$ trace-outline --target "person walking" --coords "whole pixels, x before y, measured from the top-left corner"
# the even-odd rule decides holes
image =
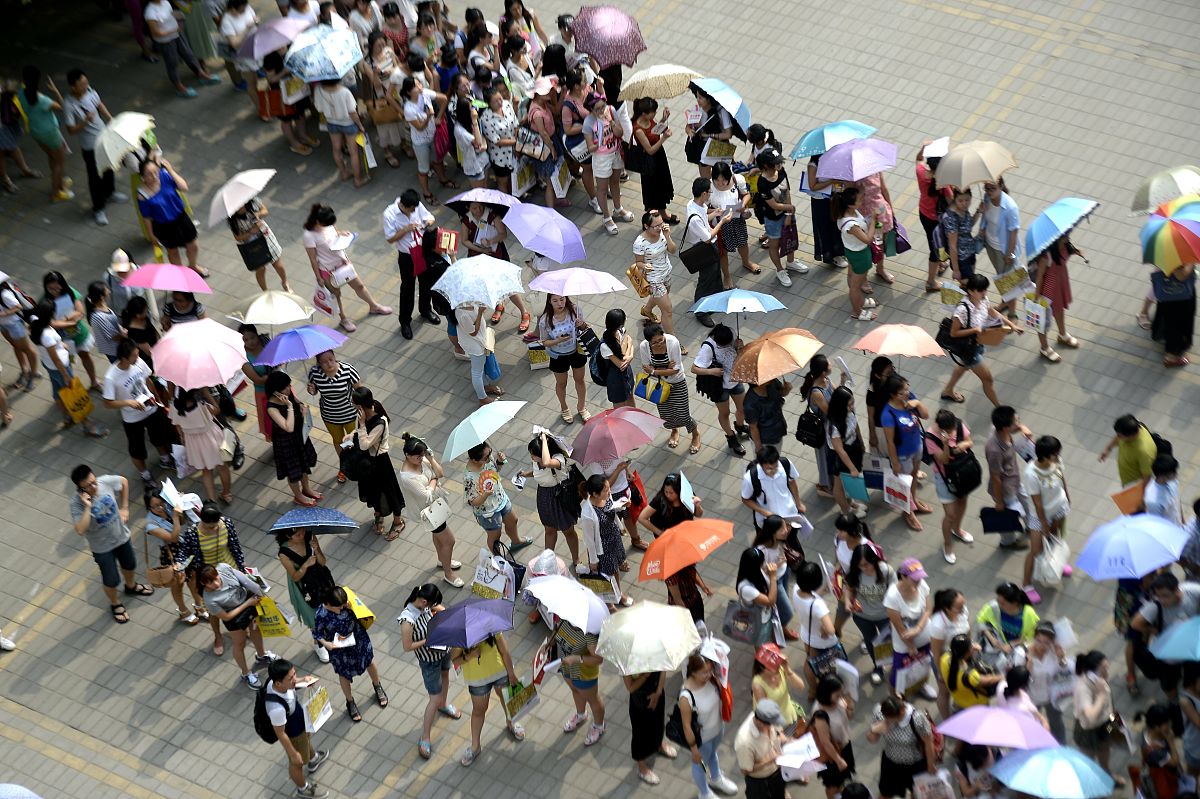
[[[445,478],[444,470],[424,441],[406,432],[402,434],[404,456],[397,477],[405,502],[419,508],[421,519],[431,534],[433,547],[443,572],[443,582],[455,588],[462,588],[465,582],[453,573],[463,565],[452,557],[456,538],[449,526],[449,506],[440,484]]]
[[[787,422],[783,412],[784,403],[793,386],[790,382],[782,378],[776,378],[761,384],[749,384],[743,402],[743,411],[755,452],[766,446],[781,448],[783,439],[787,432]]]
[[[0,188],[13,195],[20,191],[9,175],[7,169],[7,161],[10,157],[24,178],[40,178],[41,173],[29,167],[20,145],[20,139],[25,131],[21,115],[23,110],[19,98],[19,85],[15,80],[0,80]]]
[[[799,497],[798,484],[799,474],[794,465],[773,446],[766,446],[756,453],[755,461],[747,467],[743,477],[741,495],[742,504],[752,510],[755,529],[762,527],[767,516],[793,517],[806,511],[806,507]]]
[[[783,156],[778,150],[768,147],[757,156],[756,163],[760,171],[754,201],[756,211],[763,223],[768,241],[768,253],[775,267],[777,280],[783,287],[791,287],[792,281],[788,273],[793,271],[799,274],[806,274],[809,270],[808,265],[795,261],[795,251],[787,253],[785,262],[781,253],[781,240],[786,223],[795,224],[795,207],[792,203],[790,183],[783,165]]]
[[[421,317],[431,324],[440,324],[440,318],[431,306],[432,273],[424,269],[418,274],[413,252],[421,250],[421,237],[425,229],[435,223],[434,217],[422,203],[417,192],[411,189],[407,189],[383,211],[383,228],[386,239],[397,250],[397,262],[401,280],[398,316],[402,336],[410,341],[413,336],[411,325],[415,296]]]
[[[897,581],[886,593],[883,601],[892,628],[893,668],[891,675],[891,685],[899,694],[904,694],[913,684],[899,685],[898,674],[920,660],[931,658],[930,635],[928,624],[932,614],[931,590],[927,581],[927,575],[920,561],[915,558],[906,558],[897,569]],[[921,679],[921,695],[930,700],[936,700],[937,692],[935,685],[927,679]]]
[[[329,792],[320,788],[312,778],[328,758],[328,751],[314,749],[311,742],[311,734],[306,731],[304,709],[297,696],[298,679],[295,667],[290,661],[281,658],[271,662],[267,669],[268,682],[263,691],[264,708],[277,738],[287,757],[289,778],[296,786],[295,796],[299,799],[327,799]]]
[[[159,566],[169,566],[174,564],[176,550],[182,534],[182,521],[183,511],[178,507],[168,509],[161,495],[157,493],[147,493],[144,499],[147,511],[144,523],[144,533],[147,537],[152,536],[160,540]],[[183,574],[177,573],[169,588],[172,597],[176,604],[179,621],[188,626],[197,625],[201,619],[195,611],[187,607],[183,595],[183,586],[186,581]],[[195,608],[204,604],[193,582],[190,587]],[[150,568],[148,544],[146,550],[147,568]]]
[[[275,537],[278,547],[278,559],[288,577],[288,594],[297,617],[310,630],[314,629],[316,609],[321,606],[326,595],[336,584],[327,565],[327,558],[321,547],[317,535],[304,527],[276,530]],[[329,663],[329,650],[317,644],[314,652],[321,663]]]
[[[276,479],[287,480],[295,504],[304,507],[313,507],[324,495],[309,486],[309,476],[317,461],[317,455],[310,438],[308,429],[311,425],[311,412],[296,398],[292,389],[291,378],[286,372],[277,371],[269,374],[266,381],[267,403],[267,413],[272,425],[272,450],[275,467]]]
[[[855,710],[855,702],[846,694],[844,682],[836,673],[830,673],[820,678],[816,688],[814,708],[809,726],[821,755],[820,761],[826,766],[819,774],[827,799],[832,799],[839,794],[856,770],[856,764],[849,724]]]
[[[493,382],[500,377],[499,367],[494,358],[495,332],[487,326],[486,315],[488,307],[481,303],[467,302],[454,309],[454,325],[457,341],[470,363],[470,377],[473,389],[480,406],[489,404],[506,392]],[[489,359],[492,365],[489,369]]]
[[[890,628],[890,619],[884,601],[889,591],[896,583],[896,571],[880,556],[880,549],[872,543],[865,542],[854,548],[851,556],[850,567],[846,572],[843,605],[849,612],[871,657],[873,668],[870,679],[872,685],[880,686],[884,677],[884,655],[879,654],[878,644]]]
[[[456,720],[461,718],[461,712],[447,700],[450,682],[451,654],[449,650],[429,647],[427,643],[428,626],[435,615],[444,610],[441,593],[437,586],[429,582],[413,588],[398,619],[404,651],[413,653],[417,661],[428,698],[423,715],[421,736],[418,741],[418,754],[427,761],[432,755],[431,732],[433,722],[438,714]]]
[[[467,685],[472,704],[470,731],[471,740],[460,759],[460,766],[470,766],[480,754],[482,729],[493,691],[504,703],[506,690],[514,689],[520,684],[507,643],[502,633],[496,633],[488,636],[473,646],[464,649],[456,647],[451,650],[451,662],[460,670]],[[515,741],[520,742],[526,737],[523,725],[509,719],[506,724],[507,729]]]
[[[1136,482],[1145,482],[1151,478],[1153,462],[1158,452],[1158,444],[1149,428],[1132,414],[1124,414],[1113,421],[1114,435],[1101,452],[1098,458],[1100,462],[1105,461],[1114,448],[1118,451],[1116,462],[1119,482],[1124,487]]]
[[[723,324],[717,324],[712,329],[693,360],[691,370],[697,377],[697,391],[710,398],[717,407],[718,421],[725,435],[729,449],[740,458],[747,452],[739,439],[750,437],[750,429],[746,423],[744,410],[745,384],[732,380],[732,367],[742,346],[742,341],[734,336],[734,331]],[[732,425],[729,420],[731,399],[734,407],[734,417]],[[713,378],[721,380],[718,391]],[[707,388],[703,387],[700,378],[705,378],[704,384]]]
[[[785,724],[779,705],[770,699],[765,699],[756,703],[754,709],[740,725],[734,737],[734,750],[738,765],[745,779],[747,799],[784,799],[787,795],[781,769],[775,761],[781,756],[784,741],[780,730]]]
[[[353,697],[352,680],[366,672],[371,680],[375,699],[381,708],[386,708],[390,701],[381,683],[374,657],[374,649],[366,628],[350,608],[346,590],[340,586],[336,586],[325,595],[322,606],[317,609],[312,634],[315,643],[329,650],[331,666],[338,677],[341,689],[346,701],[347,714],[355,724],[362,721],[362,716]]]
[[[963,593],[955,588],[943,588],[933,593],[932,614],[927,628],[929,632],[934,677],[937,684],[938,693],[936,702],[942,719],[950,715],[950,692],[939,666],[945,653],[949,652],[949,645],[954,636],[970,634],[972,620]]]
[[[828,358],[821,354],[815,354],[809,362],[809,368],[802,383],[800,394],[804,400],[808,410],[814,412],[824,426],[826,421],[829,404],[835,388],[831,380],[832,368]],[[818,474],[816,490],[819,495],[828,498],[835,497],[829,465],[830,446],[827,437],[822,446],[816,450],[816,458]],[[839,385],[843,387],[849,377],[843,370]]]
[[[678,702],[683,731],[691,753],[691,776],[701,799],[713,799],[713,789],[727,796],[735,795],[738,787],[722,773],[718,749],[723,738],[724,726],[721,716],[721,699],[712,663],[701,655],[692,653],[687,660],[685,680],[679,695]],[[693,717],[699,730],[700,739],[696,740],[693,735]]]
[[[982,214],[979,231],[979,235],[983,240],[985,250],[997,276],[1004,274],[1016,268],[1020,254],[1020,213],[1018,205],[1009,195],[1003,177],[993,181],[986,181],[983,186],[984,196],[981,202]],[[1015,299],[1000,305],[1010,318],[1016,318]]]
[[[547,293],[546,305],[538,320],[538,336],[549,357],[549,368],[555,377],[555,393],[560,405],[562,420],[568,424],[574,423],[574,415],[567,406],[567,389],[568,373],[574,383],[577,399],[577,411],[584,424],[592,417],[586,406],[585,374],[588,364],[588,357],[579,350],[579,331],[590,329],[581,311],[569,297]]]
[[[848,499],[841,475],[846,474],[858,478],[861,474],[865,449],[855,410],[855,402],[852,388],[842,385],[833,390],[825,410],[825,430],[828,471],[834,498],[843,514],[856,514],[865,517],[867,507],[859,502]]]
[[[212,616],[222,622],[230,633],[234,659],[241,672],[240,681],[253,691],[262,687],[262,682],[246,660],[244,650],[247,640],[251,641],[256,653],[254,669],[266,666],[278,658],[273,652],[265,649],[262,633],[257,624],[257,608],[265,594],[262,584],[224,562],[216,566],[206,565],[199,570],[197,584],[208,605]]]
[[[282,249],[275,235],[264,219],[270,212],[262,198],[254,197],[233,213],[228,221],[236,245],[246,269],[253,273],[260,290],[267,291],[266,266],[271,265],[280,279],[282,291],[291,292],[282,257]]]
[[[97,168],[95,148],[97,138],[112,117],[96,90],[91,88],[87,75],[80,69],[76,68],[69,71],[66,76],[69,92],[63,103],[63,120],[69,133],[78,136],[81,155],[85,165],[94,222],[100,226],[107,225],[106,205],[109,200],[119,203],[129,202],[129,196],[115,191],[114,175],[112,169],[106,169],[102,176]]]
[[[356,408],[352,401],[352,392],[362,386],[361,378],[353,365],[340,361],[331,349],[316,355],[315,363],[308,371],[307,391],[309,395],[318,396],[321,419],[330,435],[335,453],[340,453],[344,437],[354,432],[358,417]],[[340,469],[336,479],[339,484],[346,481],[346,475]]]
[[[988,490],[997,511],[1012,510],[1022,514],[1024,510],[1020,497],[1022,453],[1032,452],[1034,445],[1033,434],[1020,420],[1015,410],[1010,406],[1002,405],[993,408],[991,418],[993,431],[986,442],[984,450],[988,468]],[[1000,533],[999,547],[1003,549],[1021,550],[1029,547],[1022,530]]]
[[[666,717],[664,694],[667,676],[664,672],[623,675],[623,682],[629,694],[629,715],[631,727],[630,754],[637,767],[639,779],[650,786],[660,784],[660,777],[651,769],[648,760],[658,754],[673,760],[678,754],[677,749],[663,737]]]
[[[337,217],[331,206],[317,203],[312,205],[304,226],[303,242],[318,286],[328,289],[337,303],[337,309],[340,319],[339,326],[348,333],[354,332],[358,327],[347,317],[341,295],[341,286],[348,285],[368,306],[370,315],[390,315],[393,309],[378,303],[358,275],[346,253],[346,248],[352,239],[350,233],[335,228]]]
[[[130,532],[127,526],[129,515],[129,493],[128,480],[118,475],[95,475],[91,468],[84,463],[73,468],[70,477],[75,490],[70,500],[69,507],[74,531],[86,539],[100,571],[103,590],[109,601],[111,614],[117,625],[130,622],[125,607],[118,597],[117,588],[124,577],[124,595],[151,596],[154,592],[152,587],[136,582],[136,556],[130,541]]]
[[[623,607],[632,606],[633,602],[620,586],[620,574],[626,559],[626,552],[622,540],[622,532],[616,516],[629,505],[628,497],[613,501],[610,481],[603,475],[596,474],[588,478],[582,489],[583,497],[579,522],[587,552],[587,560],[589,571],[609,578],[615,583],[619,596],[617,604]]]
[[[679,444],[679,427],[684,428],[691,436],[689,453],[694,455],[700,451],[701,437],[698,425],[691,414],[686,374],[683,369],[683,351],[678,339],[673,335],[666,333],[662,325],[653,323],[643,326],[643,340],[639,345],[638,355],[642,373],[647,376],[648,392],[653,390],[649,385],[649,378],[655,378],[666,396],[656,405],[664,426],[671,431],[667,444],[668,448],[675,449]]]
[[[9,385],[11,389],[20,389],[26,392],[31,391],[34,383],[38,378],[38,358],[35,346],[29,335],[29,325],[26,318],[29,303],[10,282],[10,276],[4,272],[0,272],[0,333],[11,346],[20,371],[17,381]]]
[[[755,707],[764,702],[773,702],[779,707],[784,734],[790,737],[800,737],[807,727],[804,712],[800,704],[792,698],[792,690],[799,692],[805,691],[806,687],[804,680],[791,666],[788,658],[775,642],[767,642],[757,648],[752,666],[751,695]]]

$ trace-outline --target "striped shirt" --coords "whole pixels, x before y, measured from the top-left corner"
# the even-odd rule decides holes
[[[318,365],[311,367],[308,374],[308,382],[312,384],[318,392],[321,418],[327,423],[336,424],[349,424],[357,419],[357,411],[351,401],[351,393],[354,386],[360,382],[360,376],[353,366],[344,362],[339,362],[337,371],[331,379]]]
[[[113,311],[108,309],[97,309],[92,314],[89,320],[97,349],[102,355],[114,357],[117,355],[117,348],[118,342],[121,337],[119,319]]]
[[[412,641],[427,640],[429,624],[432,618],[432,611],[428,608],[422,610],[409,603],[404,609],[398,619],[401,625],[407,622],[412,626]],[[419,662],[436,663],[442,661],[446,653],[441,650],[436,650],[426,646],[413,651]]]

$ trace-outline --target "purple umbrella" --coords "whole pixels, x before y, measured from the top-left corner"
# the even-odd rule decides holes
[[[893,144],[879,139],[865,139],[848,141],[829,148],[821,157],[817,170],[817,179],[822,180],[832,180],[853,182],[893,168],[897,158],[897,147]]]
[[[980,705],[971,707],[956,713],[938,725],[939,731],[946,735],[968,743],[989,746],[998,746],[1010,749],[1036,749],[1058,746],[1057,742],[1036,717],[1022,711]]]
[[[578,296],[610,293],[627,290],[629,286],[609,273],[593,269],[578,267],[569,267],[541,273],[529,283],[529,288],[561,296]]]
[[[265,346],[255,362],[260,364],[275,365],[293,361],[307,360],[321,353],[338,347],[345,342],[347,337],[331,328],[320,325],[307,325],[287,330],[278,334]]]
[[[559,263],[565,263],[582,260],[587,256],[581,234],[576,225],[552,208],[526,203],[517,203],[504,217],[505,224],[523,246],[534,252],[545,256]]]
[[[426,641],[428,645],[449,647],[470,648],[491,635],[513,629],[514,603],[503,599],[487,599],[480,597],[471,597],[436,614],[429,623]]]
[[[574,36],[573,42],[577,50],[595,58],[602,70],[617,63],[633,67],[639,54],[647,49],[637,21],[625,11],[612,6],[583,6],[576,16],[572,28]]]
[[[270,53],[289,46],[300,33],[308,28],[311,24],[308,20],[291,18],[274,18],[259,26],[247,37],[237,51],[238,57],[259,61]]]
[[[509,194],[498,190],[483,188],[472,188],[448,200],[445,204],[461,216],[466,214],[470,203],[478,202],[488,207],[503,217],[509,209],[520,203],[517,198]]]

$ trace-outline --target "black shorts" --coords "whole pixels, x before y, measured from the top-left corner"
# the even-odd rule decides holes
[[[223,622],[227,630],[234,631],[247,629],[253,624],[257,617],[257,607],[249,607],[233,618]]]
[[[161,222],[151,219],[150,224],[155,237],[165,248],[172,249],[183,247],[197,239],[197,231],[190,217],[186,213],[182,213],[176,218],[168,222]]]
[[[912,791],[914,775],[927,771],[926,762],[924,758],[912,764],[900,764],[890,760],[886,754],[881,754],[881,761],[878,787],[880,796],[897,797],[903,797]]]
[[[175,430],[163,408],[157,408],[154,414],[138,422],[122,422],[128,444],[127,448],[129,456],[136,460],[146,460],[148,453],[145,440],[148,433],[152,445],[158,448],[168,447],[176,442]]]
[[[550,354],[549,365],[550,371],[556,373],[566,373],[572,369],[583,369],[587,364],[587,357],[577,351],[573,353],[559,356],[559,355]]]
[[[510,177],[513,173],[513,168],[501,166],[494,163],[490,165],[493,173],[498,178]]]

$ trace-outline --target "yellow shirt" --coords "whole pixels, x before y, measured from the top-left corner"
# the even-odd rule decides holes
[[[462,675],[468,686],[477,687],[487,686],[502,678],[507,679],[507,671],[499,650],[497,646],[485,640],[479,644],[474,650],[470,650],[465,653],[462,669]]]
[[[796,721],[797,713],[791,698],[786,678],[781,675],[777,686],[773,686],[760,674],[752,677],[752,686],[758,687],[763,691],[765,698],[774,701],[780,708],[785,727],[789,726]]]
[[[223,519],[217,523],[217,532],[211,535],[207,534],[201,529],[197,529],[197,537],[203,561],[206,565],[215,566],[223,562],[237,569],[237,565],[228,547],[228,531]]]
[[[960,667],[957,677],[957,686],[949,691],[954,704],[960,708],[965,708],[977,705],[987,705],[991,699],[981,691],[977,692],[971,686],[978,688],[980,684],[980,676],[978,670]],[[941,658],[939,666],[941,674],[946,685],[950,687],[949,673],[950,669],[951,657],[950,652],[944,652]]]
[[[1123,486],[1150,477],[1152,473],[1151,466],[1157,454],[1157,447],[1149,430],[1143,426],[1135,437],[1117,442],[1117,463],[1119,479]]]

